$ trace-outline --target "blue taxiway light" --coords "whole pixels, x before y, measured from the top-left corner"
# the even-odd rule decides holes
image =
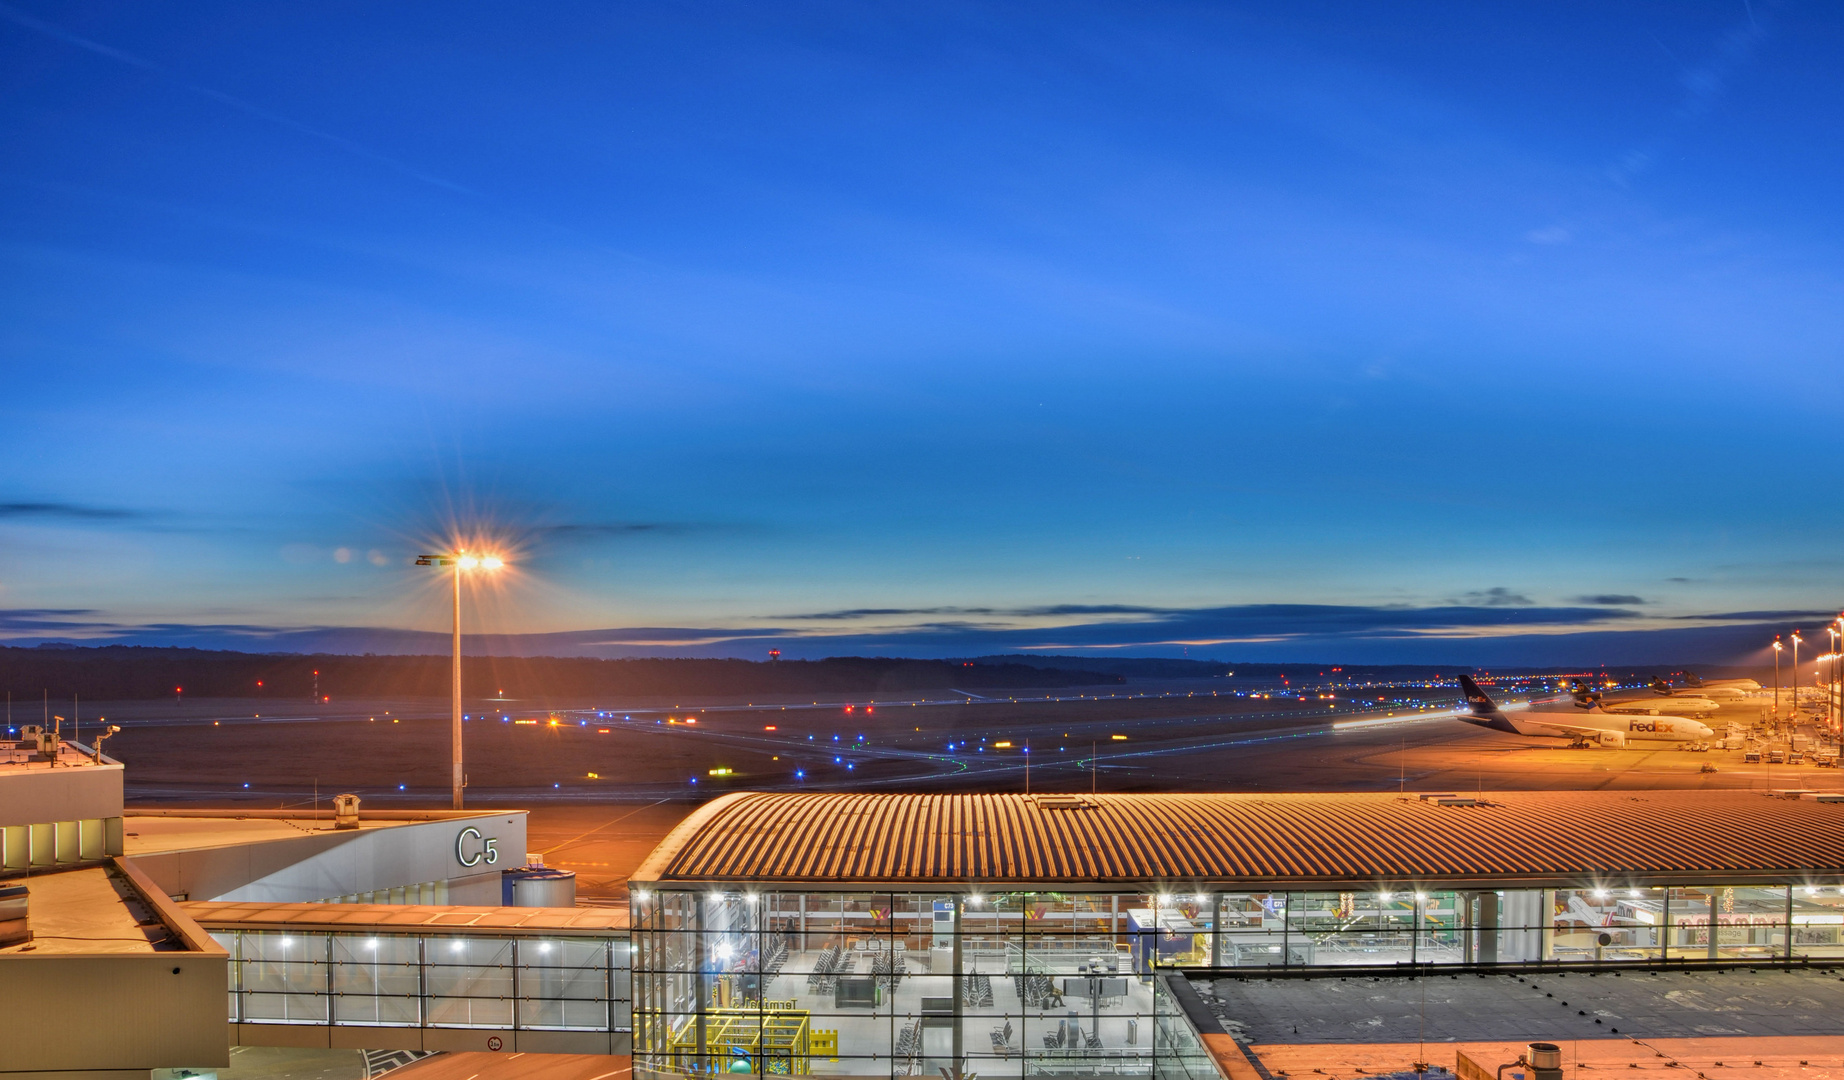
[[[248,789],[250,786],[250,784],[246,782],[241,786],[245,789]]]
[[[406,790],[406,786],[402,784],[398,784],[398,790],[402,791]]]
[[[798,779],[804,779],[804,770],[797,770],[794,776]]]

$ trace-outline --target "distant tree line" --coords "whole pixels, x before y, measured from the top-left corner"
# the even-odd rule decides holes
[[[713,695],[861,694],[955,689],[1040,690],[1124,683],[1120,674],[1065,667],[1043,667],[1010,660],[952,661],[852,657],[764,662],[735,659],[603,659],[556,657],[468,657],[463,667],[465,695],[522,699],[563,699]],[[448,656],[255,654],[182,648],[41,646],[34,648],[0,647],[0,689],[11,690],[16,702],[48,692],[55,699],[77,694],[89,700],[152,699],[183,692],[186,697],[266,697],[307,700],[317,687],[333,698],[447,696],[452,672]]]

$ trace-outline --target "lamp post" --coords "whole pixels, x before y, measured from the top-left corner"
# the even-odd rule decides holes
[[[1837,642],[1833,650],[1836,655],[1833,666],[1833,684],[1831,690],[1831,701],[1833,725],[1840,737],[1840,741],[1844,743],[1844,614],[1832,621],[1828,626]]]
[[[1827,657],[1831,662],[1832,670],[1830,676],[1825,681],[1826,694],[1825,713],[1828,728],[1838,720],[1837,708],[1833,694],[1839,657],[1839,633],[1835,622],[1827,625],[1825,629],[1830,638],[1831,650]]]
[[[461,575],[464,570],[494,571],[505,565],[499,557],[476,555],[462,550],[446,555],[422,555],[416,561],[416,566],[453,566],[453,640],[451,729],[453,809],[463,809],[463,790],[464,786],[462,725],[463,721],[461,606]]]
[[[1774,634],[1774,726],[1779,727],[1779,652],[1784,648],[1779,641],[1779,634]],[[458,644],[455,648],[455,657],[461,654]],[[455,636],[455,641],[461,640],[460,636]]]
[[[1790,735],[1798,713],[1798,693],[1797,672],[1799,647],[1802,642],[1797,629],[1790,634],[1792,649],[1792,666],[1789,676],[1789,689],[1790,699],[1787,718],[1787,726]]]

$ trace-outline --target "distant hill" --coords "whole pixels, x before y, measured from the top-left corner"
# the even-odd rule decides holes
[[[1074,664],[1040,665],[1006,657],[988,661],[944,661],[858,657],[760,662],[735,659],[632,659],[468,657],[463,668],[466,696],[530,700],[711,695],[863,694],[901,691],[1048,689],[1123,683],[1123,675]],[[11,690],[15,701],[29,700],[48,690],[54,699],[77,694],[91,700],[134,700],[170,696],[182,686],[187,697],[270,697],[308,699],[317,679],[321,692],[340,698],[402,696],[446,697],[449,692],[450,658],[444,655],[407,656],[266,654],[131,646],[80,647],[47,645],[34,648],[0,647],[0,691]]]
[[[1401,680],[1432,677],[1474,671],[1471,667],[1455,665],[1334,665],[1326,663],[1250,663],[1150,657],[1105,657],[1028,654],[978,657],[974,662],[983,664],[1022,663],[1046,667],[1080,669],[1116,674],[1130,678],[1166,679],[1189,678],[1220,678],[1230,674],[1256,678],[1325,679],[1375,678],[1381,680]]]

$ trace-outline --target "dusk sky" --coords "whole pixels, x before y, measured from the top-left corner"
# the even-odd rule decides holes
[[[1102,651],[1220,658],[1564,663],[1744,659],[1778,631],[1819,622],[1844,596],[1844,12],[1815,3],[1441,4],[396,4],[6,3],[0,17],[0,639],[338,650],[440,649],[448,615],[442,583],[412,560],[459,535],[503,545],[514,566],[470,601],[469,625],[526,651],[740,656]]]

